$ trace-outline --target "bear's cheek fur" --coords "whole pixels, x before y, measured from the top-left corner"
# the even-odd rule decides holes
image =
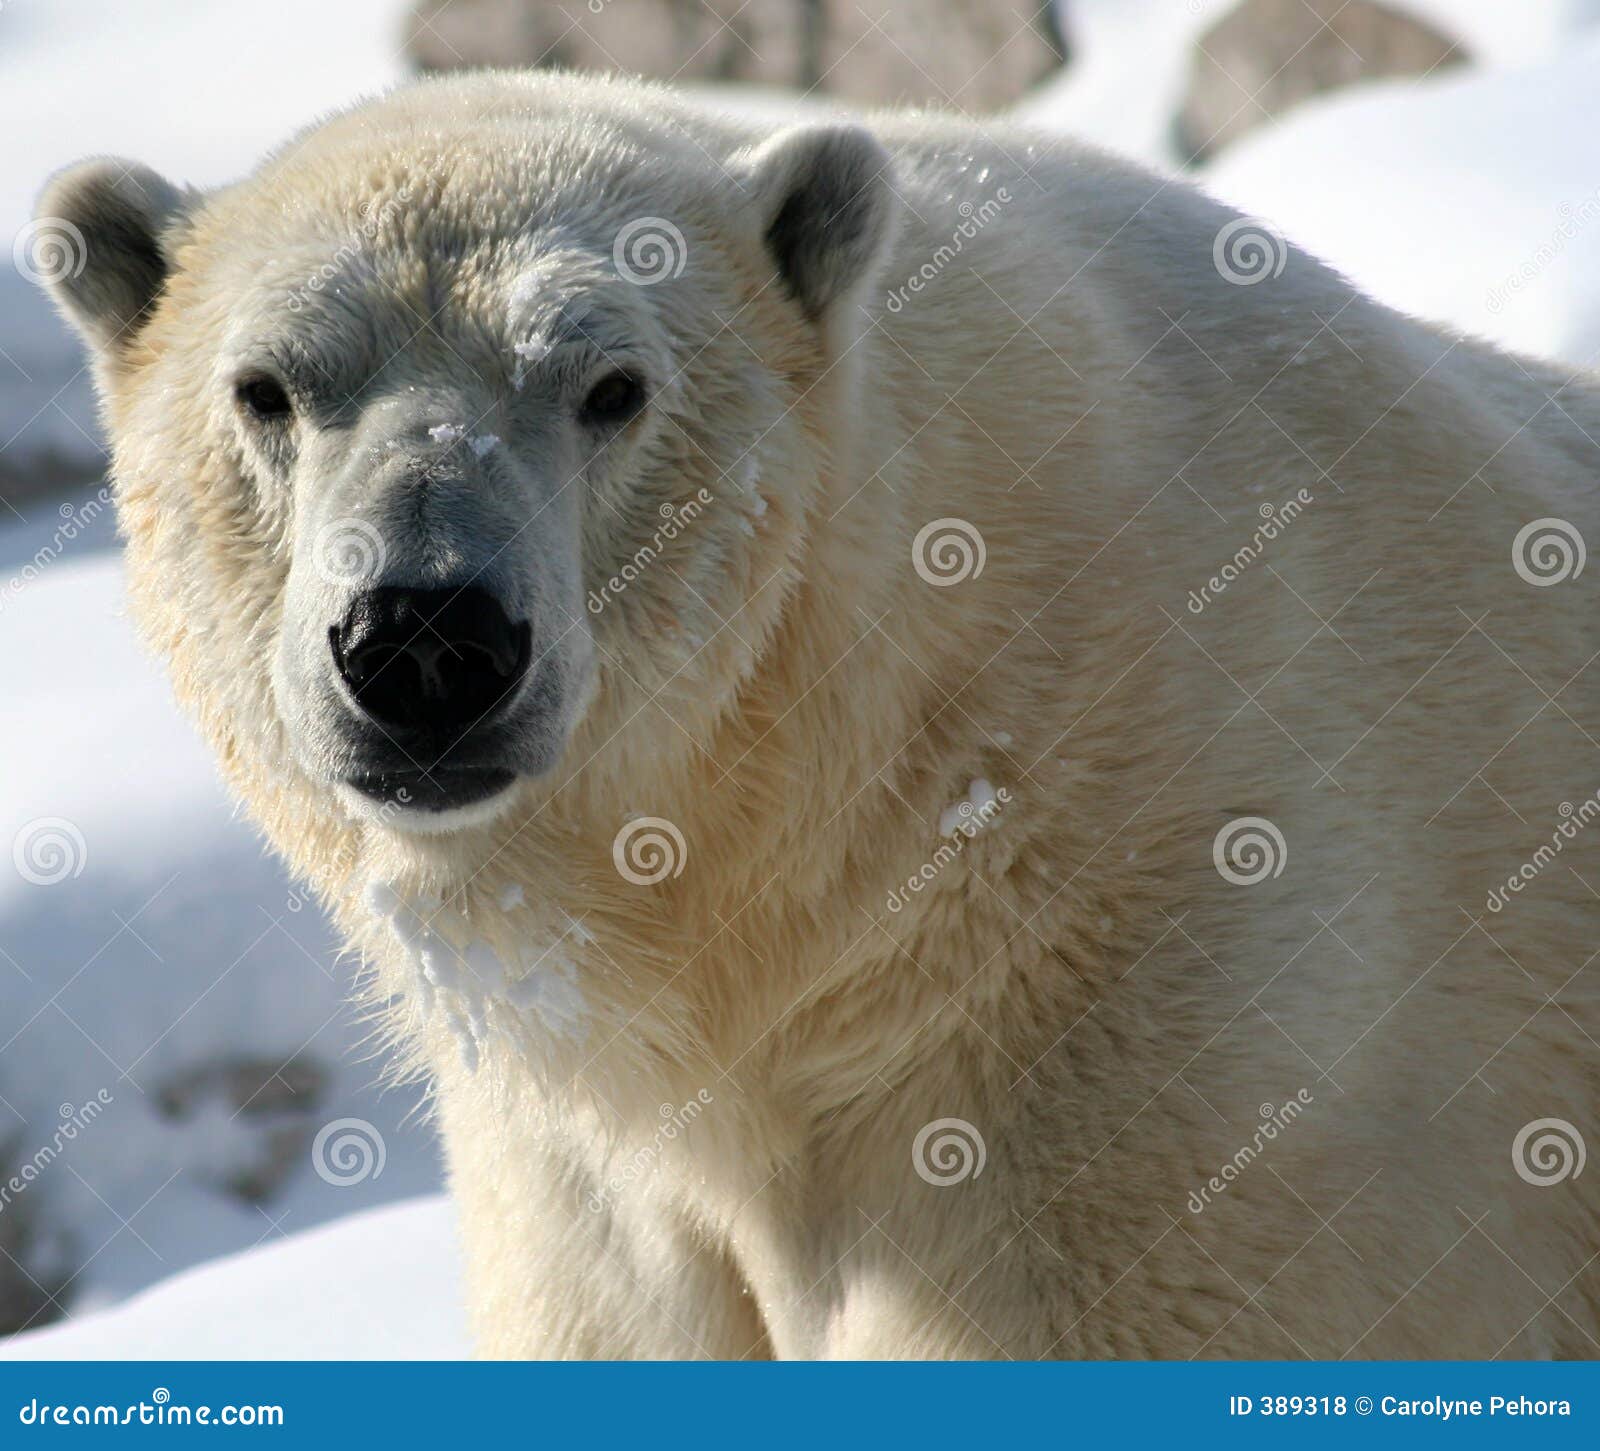
[[[184,337],[195,317],[182,297],[170,299],[150,325],[140,358],[102,383],[111,440],[119,528],[125,539],[129,611],[146,642],[167,667],[177,696],[216,752],[231,786],[259,814],[280,847],[291,841],[293,831],[278,831],[271,823],[302,814],[289,803],[301,787],[271,684],[288,562],[286,495],[252,482],[231,419],[213,397],[214,357],[199,352]]]

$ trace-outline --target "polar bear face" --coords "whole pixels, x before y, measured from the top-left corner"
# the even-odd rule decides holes
[[[485,77],[420,86],[311,130],[245,182],[209,197],[183,193],[142,166],[97,160],[67,171],[46,190],[39,214],[82,235],[85,268],[56,284],[61,305],[90,343],[110,425],[138,613],[227,761],[257,791],[264,771],[330,809],[410,830],[451,831],[494,818],[526,784],[555,771],[599,701],[615,720],[686,670],[710,696],[737,686],[731,663],[713,680],[698,659],[708,637],[757,590],[765,564],[789,551],[820,466],[801,421],[808,382],[829,371],[894,229],[886,156],[868,133],[845,127],[801,128],[766,142],[685,129],[640,103],[641,91],[554,78]]]

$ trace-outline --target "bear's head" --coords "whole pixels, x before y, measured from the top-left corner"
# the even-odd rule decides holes
[[[240,184],[206,195],[183,191],[136,163],[91,160],[53,179],[39,216],[81,243],[82,267],[57,278],[55,297],[90,345],[110,436],[136,614],[252,807],[292,857],[328,831],[469,832],[497,819],[520,795],[531,810],[650,702],[664,707],[634,751],[668,758],[714,726],[757,664],[784,603],[851,379],[861,305],[890,245],[896,219],[886,153],[867,131],[845,124],[804,125],[764,138],[740,123],[711,120],[656,90],[563,77],[491,74],[422,84],[309,129]]]

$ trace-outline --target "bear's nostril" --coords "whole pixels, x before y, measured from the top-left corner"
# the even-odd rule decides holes
[[[472,585],[456,589],[429,590],[382,587],[358,594],[341,621],[328,630],[334,664],[358,708],[380,726],[410,734],[455,739],[493,716],[511,700],[531,660],[531,628],[527,622],[512,622],[494,596]]]

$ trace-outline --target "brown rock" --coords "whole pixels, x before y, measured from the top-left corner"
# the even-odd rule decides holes
[[[10,1198],[0,1213],[0,1337],[28,1328],[36,1328],[60,1318],[63,1309],[53,1297],[62,1290],[62,1275],[43,1272],[36,1262],[29,1268],[40,1227],[35,1217],[37,1202],[23,1195]],[[0,1181],[8,1180],[19,1172],[24,1155],[16,1139],[0,1146]]]
[[[486,65],[556,66],[685,82],[723,81],[788,87],[859,103],[928,104],[970,112],[1004,107],[1062,64],[1063,45],[1044,0],[923,0],[911,6],[881,0],[633,0],[420,0],[407,29],[410,56],[424,70]]]
[[[1189,87],[1175,124],[1177,143],[1184,157],[1200,162],[1256,127],[1309,98],[1364,80],[1423,75],[1464,63],[1468,57],[1460,44],[1425,22],[1375,0],[1244,0],[1196,41]]]

